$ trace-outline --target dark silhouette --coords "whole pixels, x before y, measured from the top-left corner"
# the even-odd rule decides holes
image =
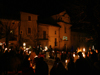
[[[100,75],[100,52],[98,55],[98,61],[94,63],[94,66],[96,70],[95,71],[96,74]]]
[[[55,61],[53,66],[50,72],[50,75],[56,75],[56,72],[58,64],[60,61],[60,59],[59,58],[55,58]]]
[[[88,62],[84,57],[83,59],[82,52],[79,52],[78,55],[79,55],[79,59],[76,60],[75,67],[76,71],[76,75],[87,75],[91,74],[90,69],[90,67]]]
[[[69,60],[67,67],[68,67],[68,71],[69,75],[74,75],[75,73],[75,68],[74,59],[70,57]]]
[[[48,67],[47,63],[43,60],[43,56],[42,58],[41,56],[36,64],[36,68],[35,71],[36,75],[48,75]]]
[[[22,66],[23,64],[22,69],[22,75],[35,75],[34,71],[33,70],[31,66],[30,68],[30,61],[28,61],[28,56],[26,56],[26,58],[24,60]]]
[[[67,75],[69,73],[67,71],[61,62],[59,58],[56,58],[53,66],[50,72],[50,75]]]

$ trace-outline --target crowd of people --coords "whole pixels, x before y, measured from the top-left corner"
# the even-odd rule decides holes
[[[45,56],[41,54],[40,53],[39,57],[35,57],[34,59],[29,59],[31,55],[27,55],[23,50],[14,50],[14,49],[10,51],[6,50],[6,52],[2,52],[1,48],[0,50],[0,75],[48,75],[49,73],[49,69],[48,65],[44,60]],[[66,69],[61,60],[61,59],[56,57],[54,62],[53,65],[53,66],[50,71],[50,75],[74,75],[72,74],[77,75],[81,75],[100,74],[99,71],[100,73],[100,53],[96,53],[95,51],[91,50],[91,53],[90,51],[88,55],[86,52],[86,57],[84,58],[82,54],[82,52],[80,52],[78,53],[79,57],[80,58],[75,61],[77,62],[74,62],[74,58],[72,54],[73,53],[69,53],[67,54],[69,62],[68,61],[67,68],[69,69]],[[36,65],[35,66],[35,67],[32,66]],[[34,50],[33,53],[34,55]]]

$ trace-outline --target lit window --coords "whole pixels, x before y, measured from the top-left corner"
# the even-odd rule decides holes
[[[31,21],[31,16],[28,16],[28,21]]]
[[[28,28],[28,34],[31,34],[31,28]]]
[[[67,36],[63,36],[63,40],[67,41],[68,40]]]
[[[10,33],[13,34],[15,32],[12,30],[10,30]]]

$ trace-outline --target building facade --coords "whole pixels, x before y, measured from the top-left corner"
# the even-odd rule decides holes
[[[71,48],[71,28],[69,28],[73,25],[70,24],[70,18],[68,14],[67,15],[66,11],[64,11],[60,13],[52,16],[52,18],[56,20],[57,21],[57,25],[58,23],[61,27],[59,31],[60,33],[59,32],[60,39],[59,37],[60,41],[59,40],[60,46],[59,44],[60,47],[58,48],[62,49],[65,48],[63,49],[67,49],[66,50]]]
[[[59,26],[55,26],[48,24],[41,24],[41,22],[38,26],[38,38],[39,44],[41,44],[44,49],[46,45],[49,49],[50,45],[53,49],[55,48],[59,48],[60,43],[59,42],[59,31],[60,27]]]
[[[61,50],[65,49],[64,50],[70,49],[71,47],[71,31],[70,27],[72,26],[70,23],[70,18],[66,12],[67,11],[62,12],[58,14],[51,16],[54,21],[56,21],[57,25],[53,24],[50,24],[50,22],[47,24],[48,23],[44,24],[42,22],[42,25],[40,21],[38,29],[39,31],[39,36],[40,34],[43,39],[44,34],[42,33],[46,33],[46,38],[48,38],[44,40],[46,41],[42,40],[41,43],[41,45],[44,46],[49,46],[47,47],[51,46],[54,50],[56,48]]]
[[[36,15],[29,13],[24,12],[20,12],[20,37],[21,45],[25,42],[26,43],[26,47],[31,47],[36,46],[37,42],[36,43],[37,35],[37,25],[38,15]]]
[[[64,11],[60,13],[55,15],[51,16],[52,20],[56,21],[55,22],[55,24],[51,23],[52,24],[48,23],[45,23],[46,21],[44,23],[38,22],[40,23],[37,23],[38,19],[38,15],[37,15],[30,13],[24,12],[20,12],[20,17],[19,21],[15,20],[11,20],[11,21],[0,19],[5,23],[7,22],[5,21],[9,22],[6,24],[8,24],[12,27],[14,28],[10,28],[13,30],[11,32],[12,34],[14,29],[14,34],[18,36],[16,40],[16,44],[21,45],[19,46],[23,46],[23,43],[27,43],[26,44],[27,49],[29,47],[33,48],[31,47],[36,47],[37,45],[41,45],[44,49],[46,45],[49,49],[50,45],[54,50],[56,48],[61,50],[64,49],[66,50],[70,48],[71,46],[71,31],[70,27],[72,26],[70,23],[70,18],[66,12],[67,11]],[[16,28],[13,27],[15,26]]]

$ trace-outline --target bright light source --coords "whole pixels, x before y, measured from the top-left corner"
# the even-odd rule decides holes
[[[37,58],[38,56],[37,55],[33,58]]]
[[[26,47],[22,47],[25,49],[26,49]]]
[[[90,54],[93,54],[93,52],[90,52]]]
[[[83,48],[84,53],[85,52],[85,48]]]
[[[77,50],[77,54],[79,52],[83,52],[82,51],[79,47]]]
[[[73,57],[75,57],[75,54],[73,54]]]
[[[48,48],[49,47],[45,46],[45,50],[48,50]]]
[[[52,52],[54,53],[54,49]]]
[[[64,53],[64,51],[61,52]]]
[[[12,30],[9,32],[13,34],[13,30]]]
[[[6,52],[7,48],[5,48],[5,50]]]
[[[27,59],[30,61],[30,58]]]
[[[84,59],[85,57],[85,53],[82,52]]]
[[[29,54],[31,54],[31,51],[29,51]]]
[[[96,53],[98,53],[98,50],[96,50]]]
[[[32,67],[32,63],[30,63],[31,68]]]
[[[0,45],[2,45],[2,43],[0,41]]]
[[[26,43],[23,43],[23,46],[26,46]]]
[[[29,48],[26,48],[26,50],[29,50]]]
[[[10,48],[9,51],[11,50]]]
[[[92,46],[92,50],[95,50],[94,45]]]
[[[35,69],[35,65],[31,68]]]
[[[65,60],[66,65],[68,61],[69,60]]]

